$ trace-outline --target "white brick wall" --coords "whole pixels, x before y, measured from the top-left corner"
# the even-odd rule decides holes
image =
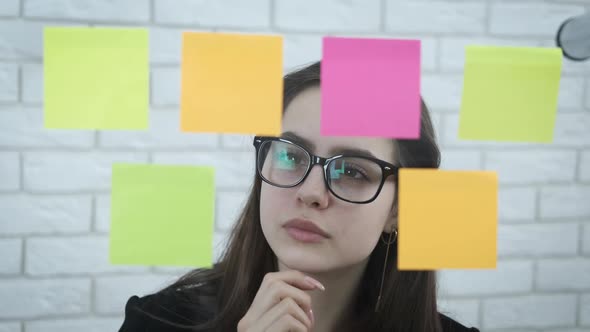
[[[463,324],[467,326],[477,326],[479,318],[480,302],[477,300],[470,299],[464,300],[460,299],[450,300],[443,298],[439,299],[439,311],[444,314],[450,317],[459,321]]]
[[[579,15],[585,13],[585,8],[580,5],[558,4],[559,2],[555,0],[555,4],[548,4],[540,2],[533,3],[525,1],[512,1],[509,3],[492,3],[491,8],[489,28],[489,32],[494,35],[523,36],[540,36],[553,37],[564,17],[569,17]]]
[[[528,221],[532,221],[535,217],[536,197],[536,192],[534,188],[528,187],[524,187],[520,188],[500,188],[498,195],[498,212],[499,222],[504,223],[516,223]]]
[[[101,274],[119,272],[134,272],[147,271],[147,267],[115,265],[109,263],[109,240],[107,236],[92,236],[58,237],[44,237],[40,238],[34,237],[27,240],[25,251],[26,253],[25,274],[33,276],[71,275],[90,274]]]
[[[21,332],[21,327],[20,323],[16,322],[2,322],[4,323],[0,323],[0,332]]]
[[[577,259],[554,259],[540,260],[538,264],[538,272],[537,287],[541,290],[571,290],[575,291],[580,290],[590,290],[590,259]],[[568,271],[568,273],[564,273],[564,271]]]
[[[39,62],[43,53],[43,27],[54,22],[43,22],[22,20],[4,19],[0,21],[0,58],[4,59],[21,60],[35,60]]]
[[[92,0],[25,0],[23,9],[25,17],[38,18],[68,19],[70,20],[94,22],[97,21],[116,21],[122,23],[130,22],[139,23],[145,23],[149,21],[150,17],[150,2],[142,0],[112,0],[108,1]]]
[[[588,204],[588,197],[590,197],[590,186],[566,185],[568,186],[548,186],[541,189],[540,204],[540,218],[565,218],[586,217],[590,215],[590,204]]]
[[[18,99],[18,69],[17,65],[5,64],[0,65],[0,102],[16,102]]]
[[[555,136],[554,145],[560,147],[567,147],[567,146],[580,148],[581,147],[586,147],[590,146],[590,131],[586,130],[590,125],[590,112],[577,112],[573,113],[559,113],[556,119]]]
[[[560,80],[560,91],[558,101],[558,106],[560,111],[565,111],[570,109],[577,111],[583,108],[584,96],[584,77],[567,77]]]
[[[352,0],[348,1],[326,0],[322,1],[306,0],[295,1],[283,0],[275,0],[274,24],[280,29],[291,31],[319,31],[342,32],[378,32],[381,24],[380,15],[380,1],[376,0]]]
[[[162,111],[153,111],[150,115],[150,126],[149,130],[143,131],[123,131],[119,130],[105,131],[100,132],[98,143],[99,147],[107,149],[169,149],[216,149],[218,141],[218,135],[205,133],[201,134],[193,133],[184,133],[177,129],[180,121],[178,112]]]
[[[574,180],[575,176],[577,162],[575,150],[567,151],[568,150],[554,151],[533,150],[529,151],[491,151],[486,154],[485,170],[497,170],[500,183],[513,184],[518,184],[552,182],[570,182]]]
[[[435,74],[426,74],[421,76],[421,88],[423,96],[428,106],[435,111],[440,112],[448,111],[451,112],[458,112],[460,106],[463,82],[463,78],[462,74],[449,74],[445,75]]]
[[[476,150],[456,150],[446,149],[442,151],[441,165],[441,169],[450,170],[482,170],[482,160],[483,152]]]
[[[582,152],[581,157],[581,159],[579,169],[579,180],[586,182],[590,182],[590,150],[589,150]]]
[[[18,16],[19,12],[19,0],[4,0],[0,5],[0,16],[10,17],[11,16]]]
[[[443,271],[439,274],[440,278],[441,286],[439,291],[441,296],[447,297],[471,295],[497,295],[515,293],[526,293],[531,291],[533,287],[533,264],[529,261],[506,261],[498,263],[497,269],[471,270],[449,270]]]
[[[0,148],[16,148],[20,149],[33,148],[88,148],[92,147],[94,140],[93,133],[89,131],[85,131],[47,130],[43,129],[43,114],[41,109],[11,108],[0,112]]]
[[[558,327],[574,327],[576,323],[576,295],[568,295],[548,294],[546,295],[532,295],[515,297],[497,298],[492,298],[484,300],[483,305],[483,325],[487,328],[535,328]]]
[[[14,275],[19,274],[21,270],[22,252],[22,240],[15,238],[10,238],[8,239],[0,239],[0,252],[4,253],[2,260],[0,262],[0,275]]]
[[[295,34],[289,33],[284,35],[284,59],[283,63],[287,71],[305,64],[311,63],[321,58],[322,46],[322,35],[320,34],[315,35],[305,34]]]
[[[590,332],[590,62],[563,61],[554,144],[468,142],[457,139],[459,112],[462,91],[465,45],[553,46],[556,27],[568,17],[590,11],[589,0],[458,1],[454,0],[249,0],[202,0],[1,0],[0,5],[0,332],[75,331],[115,331],[120,324],[126,299],[133,294],[141,295],[156,291],[184,272],[185,268],[112,266],[108,262],[108,234],[110,227],[110,197],[111,167],[114,162],[139,162],[208,165],[216,167],[216,230],[214,234],[214,254],[218,258],[253,178],[252,135],[186,134],[178,130],[179,113],[181,36],[183,31],[269,32],[284,35],[284,68],[289,69],[320,59],[323,35],[414,38],[422,40],[422,93],[431,110],[443,154],[443,169],[486,169],[499,171],[498,269],[492,270],[446,270],[440,272],[440,310],[467,325],[479,326],[483,332]],[[144,131],[43,130],[43,27],[50,25],[147,27],[150,32],[150,130]]]
[[[505,46],[538,46],[538,41],[531,39],[520,39],[468,37],[448,37],[444,36],[441,40],[440,54],[439,55],[441,65],[441,69],[447,72],[458,71],[462,71],[464,67],[465,57],[465,47],[473,44],[482,45]]]
[[[237,0],[203,1],[181,0],[172,2],[163,0],[154,0],[154,16],[156,23],[200,26],[198,25],[222,27],[257,28],[265,28],[269,26],[270,22],[270,0],[254,0],[246,2]]]
[[[130,292],[141,296],[155,292],[163,288],[176,279],[171,275],[163,275],[146,274],[142,275],[114,276],[97,277],[95,284],[95,307],[97,312],[103,314],[115,314],[119,315],[124,311],[126,302],[129,297],[128,295]]]
[[[486,3],[481,1],[473,2],[429,1],[419,0],[413,1],[387,0],[386,3],[386,26],[389,31],[396,32],[437,33],[469,33],[474,34],[485,32]]]
[[[255,166],[254,163],[254,155],[250,152],[228,152],[208,151],[207,153],[191,154],[184,152],[155,152],[153,155],[153,162],[160,164],[175,164],[180,165],[185,164],[207,166],[213,166],[215,169],[215,183],[218,188],[229,189],[233,188],[246,189],[250,186],[254,177]]]
[[[587,255],[590,256],[590,223],[586,223],[588,224],[583,225],[583,232],[582,239],[583,243],[582,252]]]
[[[25,104],[39,104],[43,103],[43,69],[42,65],[34,64],[30,64],[21,66],[22,78],[22,85],[27,87],[27,89],[23,89],[22,94],[22,102]]]
[[[0,234],[20,235],[35,234],[74,233],[87,232],[90,230],[91,214],[91,200],[89,196],[85,195],[30,195],[25,193],[14,195],[0,195],[0,210],[4,212],[0,214]]]
[[[247,192],[219,192],[216,197],[216,207],[217,223],[216,227],[218,231],[229,231],[233,225],[235,221],[239,216],[241,211],[247,200]]]
[[[30,332],[77,332],[81,331],[94,332],[117,331],[121,325],[121,318],[83,318],[81,319],[60,319],[48,320],[48,319],[32,321],[25,323],[25,331]]]
[[[111,195],[98,195],[95,197],[94,212],[94,230],[98,232],[103,232],[107,233],[110,229],[110,217],[111,199]]]
[[[90,309],[90,305],[91,283],[89,279],[73,278],[58,278],[37,280],[27,279],[19,279],[8,278],[4,279],[0,279],[0,298],[3,302],[2,309],[0,312],[0,319],[34,318],[53,315],[53,316],[88,313]]]
[[[581,296],[579,318],[580,316],[580,322],[582,326],[586,326],[590,327],[590,293]]]
[[[19,157],[18,153],[14,152],[0,152],[0,177],[3,181],[0,181],[0,191],[18,190],[20,183],[20,164]]]
[[[498,226],[498,255],[503,257],[516,256],[532,256],[541,257],[545,255],[554,256],[559,256],[576,255],[578,248],[578,225],[575,223],[566,223],[562,223],[503,225]]]
[[[172,68],[157,68],[152,71],[151,88],[151,101],[154,106],[178,106],[180,98],[180,80],[181,76],[179,67],[174,67]]]
[[[136,152],[46,152],[25,152],[23,161],[24,183],[25,189],[38,192],[56,192],[102,190],[108,190],[111,185],[110,178],[112,164],[117,163],[147,163],[147,154]],[[71,172],[63,172],[67,167]]]

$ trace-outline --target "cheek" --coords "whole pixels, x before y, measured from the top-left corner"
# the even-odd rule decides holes
[[[381,191],[379,195],[376,200],[380,204],[384,204],[389,206],[390,207],[392,206],[395,196],[396,192],[395,187],[395,183],[391,181],[386,181],[388,182],[385,182]]]
[[[341,232],[338,237],[339,241],[339,246],[342,251],[355,255],[366,256],[370,254],[382,232],[384,224],[386,220],[383,216],[367,206],[367,208],[358,208],[355,212],[350,214],[343,220],[343,224],[341,228]]]
[[[340,231],[338,235],[338,250],[342,255],[343,260],[352,263],[366,258],[373,250],[377,244],[382,233],[385,225],[391,217],[391,210],[393,205],[394,191],[394,187],[392,183],[390,186],[384,186],[383,190],[377,199],[373,202],[366,205],[358,205],[342,214],[340,219],[341,223]]]
[[[263,182],[261,189],[260,202],[260,213],[261,223],[263,227],[268,224],[281,222],[280,218],[282,217],[284,209],[288,203],[292,194],[291,189],[274,187]]]
[[[374,214],[376,218],[381,218],[384,222],[382,226],[392,217],[392,211],[394,206],[394,202],[396,197],[396,193],[395,184],[392,182],[386,182],[383,187],[382,190],[376,200],[373,202],[375,206],[373,215]]]

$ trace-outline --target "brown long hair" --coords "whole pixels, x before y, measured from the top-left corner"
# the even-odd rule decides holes
[[[242,212],[230,234],[227,248],[217,264],[212,269],[198,269],[188,273],[160,292],[173,290],[180,302],[194,304],[193,312],[198,313],[203,311],[202,305],[204,296],[211,296],[215,309],[210,321],[189,328],[196,330],[230,331],[235,330],[239,320],[244,316],[252,302],[266,273],[277,271],[276,257],[267,242],[261,229],[259,212],[261,180],[253,169],[254,178],[251,190]],[[356,317],[346,323],[347,329],[373,331],[402,331],[423,332],[442,331],[436,301],[436,277],[434,271],[397,271],[397,247],[395,243],[391,246],[388,262],[385,267],[385,278],[379,312],[375,314],[374,310],[384,265],[386,246],[380,241],[371,254],[363,277],[355,304]],[[414,140],[394,140],[396,153],[395,160],[402,167],[415,167],[438,168],[440,161],[440,152],[435,140],[434,130],[426,106],[422,100],[420,139]],[[320,62],[315,63],[284,76],[284,110],[295,97],[304,90],[320,84]],[[210,293],[203,291],[208,287],[200,287],[209,284],[216,285]],[[343,318],[342,325],[347,319]],[[393,202],[396,209],[397,202]]]

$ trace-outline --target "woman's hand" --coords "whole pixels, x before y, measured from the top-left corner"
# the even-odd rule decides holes
[[[304,291],[317,289],[324,290],[324,286],[316,280],[298,271],[291,270],[266,274],[256,295],[250,307],[245,315],[239,322],[237,328],[238,332],[260,332],[267,331],[271,332],[296,331],[310,331],[314,320],[313,313],[311,307],[311,297]]]

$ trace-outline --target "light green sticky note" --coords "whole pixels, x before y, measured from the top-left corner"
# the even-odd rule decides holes
[[[132,28],[47,27],[44,31],[44,120],[45,128],[74,129],[148,129],[149,86],[148,33],[146,29]]]
[[[114,164],[112,171],[111,218],[110,243],[110,260],[112,264],[212,267],[212,239],[214,228],[214,169],[209,167],[156,165],[126,164]]]
[[[562,62],[562,49],[556,48],[468,46],[466,50],[466,57],[461,108],[460,112],[459,139],[480,140],[549,143],[553,140]]]

